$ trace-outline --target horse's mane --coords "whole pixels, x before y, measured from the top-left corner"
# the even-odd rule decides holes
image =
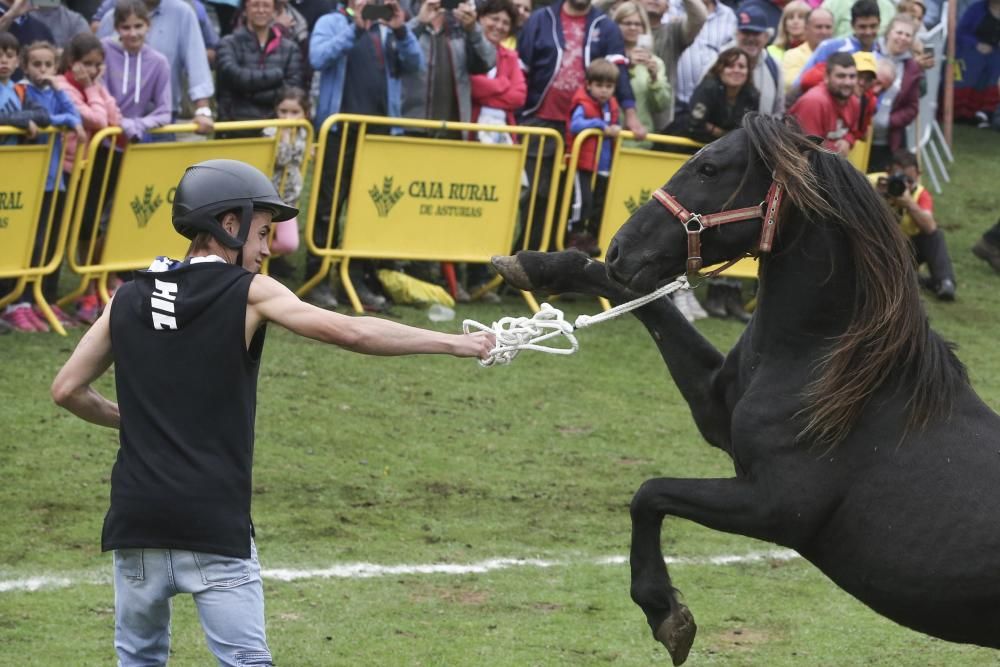
[[[844,439],[873,394],[888,381],[898,381],[898,390],[907,392],[908,428],[922,429],[931,419],[948,418],[956,390],[968,381],[965,370],[952,351],[951,346],[931,331],[920,297],[910,249],[891,211],[866,178],[847,161],[813,144],[792,121],[753,115],[743,121],[750,149],[785,187],[788,198],[808,220],[824,220],[840,227],[848,239],[855,266],[855,310],[846,331],[836,339],[817,365],[818,376],[804,390],[806,406],[800,414],[806,421],[799,440],[832,448]]]

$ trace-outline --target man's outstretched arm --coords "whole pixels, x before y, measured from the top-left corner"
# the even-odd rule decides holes
[[[91,383],[105,373],[113,362],[110,333],[110,303],[95,324],[87,331],[66,363],[59,371],[51,386],[51,394],[55,402],[75,415],[92,423],[113,428],[120,428],[120,417],[117,403],[108,400],[91,387]]]
[[[266,276],[256,276],[251,285],[248,297],[247,324],[247,340],[251,339],[257,328],[266,321],[274,322],[300,335],[361,353],[384,356],[414,354],[448,354],[459,357],[476,357],[485,360],[495,343],[492,333],[480,332],[469,334],[450,334],[414,327],[376,317],[351,317],[318,308],[302,301],[282,284]]]

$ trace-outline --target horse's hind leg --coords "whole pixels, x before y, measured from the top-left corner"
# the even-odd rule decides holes
[[[630,556],[631,576],[631,598],[642,608],[655,638],[666,646],[675,666],[685,661],[694,639],[696,627],[689,609],[678,601],[661,551],[661,528],[664,517],[670,515],[689,519],[714,529],[771,540],[772,521],[768,503],[750,482],[740,479],[713,479],[707,480],[662,478],[646,481],[635,495],[631,503],[632,539]]]

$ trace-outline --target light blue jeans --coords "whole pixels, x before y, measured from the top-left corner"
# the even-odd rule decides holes
[[[122,549],[114,551],[115,619],[115,646],[119,659],[119,667],[148,667],[167,664],[170,641],[171,598],[178,593],[188,593],[193,596],[209,648],[223,667],[272,666],[272,659],[265,638],[263,589],[255,544],[251,540],[251,557],[247,559],[173,549]]]

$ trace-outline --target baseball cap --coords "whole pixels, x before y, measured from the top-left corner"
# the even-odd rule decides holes
[[[755,4],[747,3],[738,8],[737,12],[738,30],[741,31],[761,33],[762,32],[768,32],[770,28],[763,10]]]
[[[853,57],[858,73],[865,72],[876,73],[876,62],[875,55],[870,52],[859,52],[854,52]]]

